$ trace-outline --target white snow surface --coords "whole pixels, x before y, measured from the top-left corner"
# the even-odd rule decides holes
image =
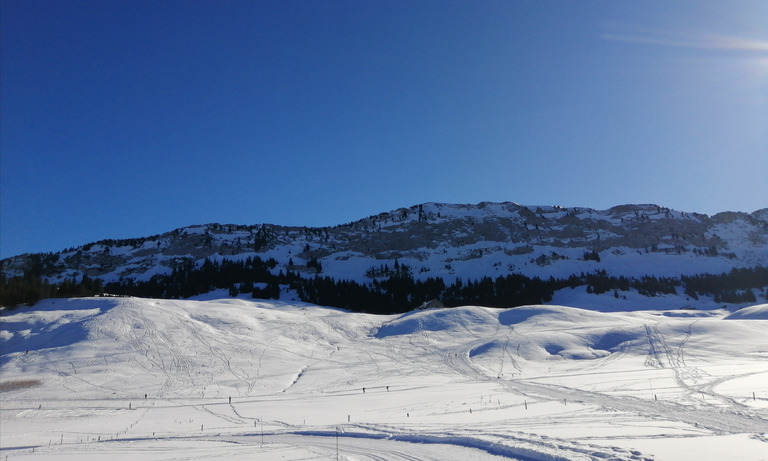
[[[211,299],[178,301],[128,298],[100,298],[41,301],[36,307],[2,312],[0,319],[0,459],[125,460],[251,459],[268,460],[681,460],[768,460],[768,325],[767,304],[735,311],[635,310],[628,312],[601,312],[554,305],[496,309],[473,306],[415,311],[403,315],[375,316],[286,301],[262,302],[243,299]]]

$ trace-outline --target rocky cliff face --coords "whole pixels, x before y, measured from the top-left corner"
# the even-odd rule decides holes
[[[324,275],[363,282],[376,277],[384,267],[405,263],[417,280],[440,276],[446,279],[504,275],[514,273],[544,277],[566,277],[570,274],[603,270],[612,275],[636,276],[641,275],[671,276],[721,272],[740,267],[768,266],[768,209],[747,213],[726,212],[711,216],[677,211],[654,205],[624,205],[605,210],[577,208],[522,206],[514,203],[484,203],[474,205],[428,203],[371,216],[352,223],[326,228],[292,227],[267,224],[246,226],[214,224],[185,227],[161,235],[125,240],[106,240],[50,254],[22,255],[2,260],[2,270],[6,276],[22,275],[24,271],[37,270],[52,281],[87,275],[107,282],[126,279],[147,280],[154,274],[165,273],[182,264],[201,264],[206,258],[234,260],[257,256],[265,260],[275,258],[275,271],[290,269],[307,277],[314,276],[320,267]]]

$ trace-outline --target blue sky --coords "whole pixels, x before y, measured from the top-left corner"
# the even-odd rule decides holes
[[[101,239],[147,236],[187,225],[214,222],[244,224],[335,225],[393,209],[429,201],[460,203],[511,201],[531,205],[583,206],[601,209],[624,203],[654,203],[690,212],[751,211],[768,206],[768,3],[762,0],[718,1],[449,1],[302,1],[159,1],[3,0],[0,9],[0,256],[61,249]]]

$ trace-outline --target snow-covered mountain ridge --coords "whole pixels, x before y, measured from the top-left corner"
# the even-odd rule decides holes
[[[381,275],[381,270],[397,263],[407,265],[416,279],[439,277],[446,279],[492,277],[514,273],[542,277],[562,277],[601,270],[616,276],[674,276],[725,272],[733,268],[768,266],[768,208],[749,213],[725,212],[711,216],[677,211],[655,205],[623,205],[604,210],[577,208],[525,206],[510,202],[498,203],[483,202],[475,205],[428,203],[383,213],[340,226],[319,228],[272,225],[193,225],[155,236],[121,240],[106,240],[50,254],[20,255],[1,261],[5,276],[21,275],[35,265],[51,282],[86,275],[107,282],[126,279],[145,280],[185,263],[201,264],[206,258],[238,260],[256,256],[277,261],[276,271],[292,270],[306,277],[314,276],[320,267],[323,275],[364,282]]]

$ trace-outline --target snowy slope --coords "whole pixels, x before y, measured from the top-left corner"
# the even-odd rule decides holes
[[[250,459],[283,460],[336,459],[355,460],[375,459],[684,460],[762,459],[768,454],[768,329],[764,305],[735,311],[672,311],[597,312],[561,306],[529,306],[512,309],[473,307],[425,310],[390,316],[372,316],[296,303],[251,301],[246,299],[160,300],[129,298],[45,300],[30,310],[6,312],[0,319],[0,455],[15,459],[110,459],[115,460]]]

